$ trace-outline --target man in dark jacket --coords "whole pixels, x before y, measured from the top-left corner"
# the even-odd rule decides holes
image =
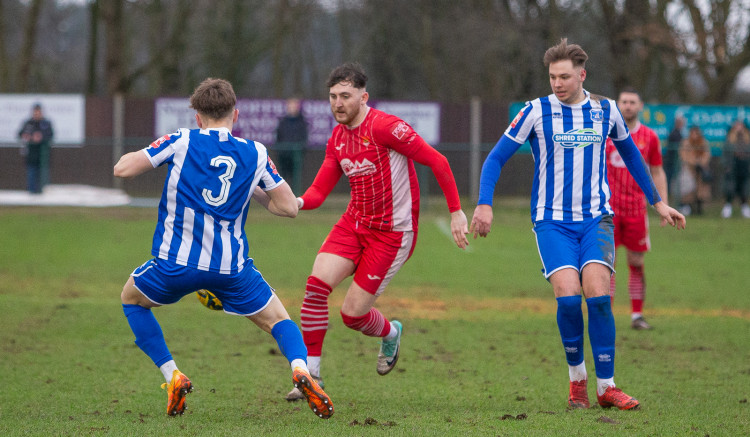
[[[27,173],[27,188],[30,193],[37,194],[41,193],[43,187],[48,181],[48,173],[50,146],[53,135],[52,123],[43,116],[41,104],[35,103],[32,109],[32,117],[25,121],[17,136],[26,144],[25,152]]]
[[[675,118],[673,128],[668,137],[666,150],[663,155],[663,166],[667,179],[668,191],[672,193],[677,192],[672,187],[672,183],[677,175],[679,167],[679,148],[684,136],[683,131],[685,127],[686,121],[685,117],[678,114]]]
[[[301,182],[302,165],[304,150],[307,145],[308,137],[307,123],[301,112],[301,103],[299,99],[295,98],[291,98],[286,101],[287,111],[285,116],[280,119],[277,128],[276,135],[277,135],[275,148],[277,152],[277,163],[280,173],[291,179],[291,186],[294,192],[298,194],[302,191]]]

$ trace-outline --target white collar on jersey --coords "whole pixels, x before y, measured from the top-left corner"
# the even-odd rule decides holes
[[[225,132],[231,134],[231,132],[228,128],[224,127],[212,127],[208,128],[204,128],[200,129],[200,133],[206,135],[208,135],[210,131],[215,130],[213,131]]]

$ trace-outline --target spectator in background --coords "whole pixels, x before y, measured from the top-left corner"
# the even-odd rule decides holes
[[[53,135],[52,123],[43,116],[41,104],[35,103],[32,108],[32,117],[25,121],[17,136],[26,144],[24,150],[27,173],[27,188],[30,193],[35,194],[40,194],[44,186],[48,181],[48,177],[50,146]]]
[[[666,177],[668,188],[670,192],[675,193],[672,189],[673,179],[679,172],[679,151],[681,143],[683,139],[683,131],[685,127],[686,121],[685,117],[681,115],[676,115],[674,122],[673,128],[668,137],[667,142],[667,146],[664,154],[663,165]]]
[[[750,170],[750,131],[742,119],[737,119],[733,124],[727,136],[724,149],[725,163],[725,195],[726,202],[721,213],[723,218],[729,218],[732,214],[732,203],[736,194],[739,198],[741,203],[741,212],[744,218],[750,218],[750,207],[747,202],[747,183]]]
[[[291,176],[291,187],[295,193],[301,192],[301,180],[302,166],[304,151],[308,141],[308,133],[307,124],[305,119],[301,112],[301,103],[299,99],[295,98],[289,98],[286,103],[286,115],[281,118],[277,127],[276,136],[277,165],[281,173],[286,175]]]
[[[688,215],[692,213],[702,214],[704,203],[710,200],[712,176],[710,170],[710,164],[711,154],[709,146],[699,126],[691,126],[688,137],[682,141],[679,155],[682,162],[680,177],[680,185],[682,200],[681,208],[684,215]]]

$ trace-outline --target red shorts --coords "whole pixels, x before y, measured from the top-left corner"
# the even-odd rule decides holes
[[[360,224],[347,214],[344,214],[334,226],[321,247],[318,253],[331,253],[351,260],[355,263],[354,281],[366,291],[376,296],[380,295],[396,273],[412,255],[416,241],[416,232],[412,231],[401,232],[376,230]]]
[[[615,247],[623,245],[629,250],[636,252],[648,252],[650,249],[650,241],[648,229],[648,215],[644,214],[640,216],[630,216],[614,215],[614,225]]]

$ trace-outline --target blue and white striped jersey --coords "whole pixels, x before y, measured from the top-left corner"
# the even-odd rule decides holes
[[[529,140],[535,164],[531,203],[532,221],[549,220],[568,222],[577,222],[607,214],[614,214],[609,204],[610,192],[606,177],[605,141],[608,136],[617,141],[625,140],[629,134],[625,123],[613,100],[593,95],[584,90],[586,97],[580,104],[567,105],[560,102],[554,94],[527,102],[503,134],[520,145]]]
[[[157,226],[153,238],[152,255],[156,257],[201,270],[227,274],[241,271],[248,257],[248,244],[244,229],[249,203],[256,186],[266,191],[275,188],[283,181],[268,156],[266,148],[260,143],[233,137],[227,128],[211,129],[180,129],[175,133],[161,137],[144,150],[153,167],[168,164],[168,172],[159,206]]]

